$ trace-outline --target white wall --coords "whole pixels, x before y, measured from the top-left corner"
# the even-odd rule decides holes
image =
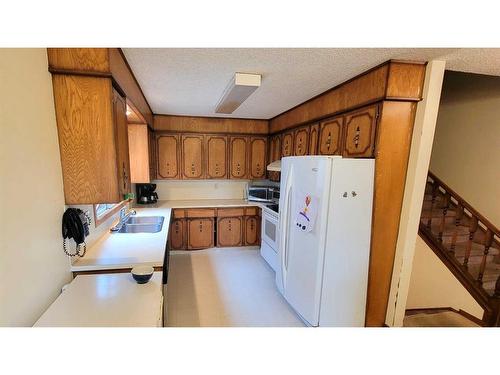
[[[471,296],[444,264],[433,252],[419,236],[415,246],[415,254],[413,260],[413,270],[411,276],[410,285],[406,307],[408,309],[443,307],[452,307],[458,310],[461,309],[481,319],[484,311],[481,307]]]
[[[447,72],[444,79],[442,98],[438,118],[431,160],[430,169],[434,173],[495,225],[500,228],[500,190],[499,186],[500,176],[500,77],[496,77],[452,72]]]
[[[54,107],[51,76],[47,69],[46,49],[0,49],[0,123],[2,131],[0,156],[0,326],[31,326],[59,294],[61,286],[71,280],[69,261],[62,249],[61,222],[64,206],[63,186]]]

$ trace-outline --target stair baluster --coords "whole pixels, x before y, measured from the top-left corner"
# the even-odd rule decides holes
[[[432,220],[433,216],[433,212],[436,199],[439,187],[439,184],[435,180],[431,182],[432,186],[432,195],[431,202],[430,213],[429,217],[427,221],[427,229],[430,230],[431,230]]]
[[[493,241],[493,232],[489,229],[487,229],[485,237],[484,246],[484,251],[479,271],[478,280],[478,281],[482,286],[482,281],[484,274],[488,253]]]
[[[444,195],[443,199],[443,203],[442,210],[443,208],[442,214],[440,227],[438,235],[438,239],[441,243],[442,241],[443,233],[445,229],[446,222],[446,218],[449,206],[450,200],[450,195],[447,191]]]
[[[461,223],[462,218],[464,214],[464,209],[463,205],[459,202],[458,202],[455,213],[455,230],[453,234],[450,248],[450,252],[454,255],[455,255],[455,250],[459,227]]]
[[[495,289],[493,297],[499,299],[500,299],[500,275],[499,275],[496,282]]]
[[[468,263],[471,252],[473,241],[474,235],[478,228],[478,219],[474,216],[472,216],[470,220],[469,227],[469,237],[463,265],[467,270],[468,267]]]

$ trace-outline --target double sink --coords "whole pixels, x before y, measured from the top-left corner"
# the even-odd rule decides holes
[[[164,218],[163,216],[129,216],[118,231],[118,233],[156,233],[161,231],[163,226]]]

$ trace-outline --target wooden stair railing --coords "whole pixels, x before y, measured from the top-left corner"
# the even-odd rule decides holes
[[[500,326],[500,231],[489,221],[442,181],[429,171],[423,205],[419,229],[419,234],[441,260],[461,283],[484,310],[483,322],[488,326]]]

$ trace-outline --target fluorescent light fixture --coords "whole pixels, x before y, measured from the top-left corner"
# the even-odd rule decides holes
[[[261,84],[261,74],[236,73],[226,88],[223,95],[218,104],[215,111],[217,113],[229,114],[234,112]]]

